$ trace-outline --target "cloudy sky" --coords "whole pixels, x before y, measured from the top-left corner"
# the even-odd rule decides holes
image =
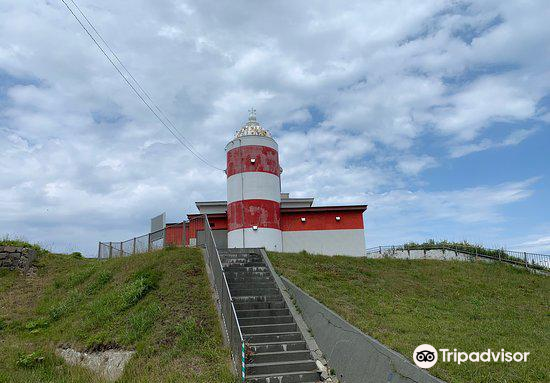
[[[368,203],[365,215],[367,247],[430,238],[468,241],[529,251],[550,253],[550,6],[547,0],[503,1],[276,1],[78,0],[80,6],[132,73],[200,154],[217,167],[224,167],[224,145],[243,124],[252,105],[258,110],[258,119],[278,140],[283,172],[283,190],[294,196],[314,196],[317,204]],[[181,221],[187,212],[195,212],[194,200],[226,199],[224,172],[208,167],[184,149],[141,103],[59,0],[0,0],[0,235],[21,236],[59,251],[96,252],[97,241],[122,240],[148,231],[149,217],[166,210],[169,221]]]

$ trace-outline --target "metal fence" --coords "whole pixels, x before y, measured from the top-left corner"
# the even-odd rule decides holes
[[[205,215],[205,223],[204,227],[205,231],[205,245],[207,252],[208,263],[212,272],[216,291],[218,295],[222,318],[224,322],[231,351],[233,361],[236,371],[241,372],[242,381],[245,382],[245,343],[241,332],[232,297],[230,292],[217,247],[214,239],[213,232]]]
[[[98,253],[98,259],[105,259],[124,256],[127,256],[135,254],[144,253],[164,248],[166,244],[172,243],[166,240],[167,228],[120,242],[99,242]]]
[[[379,246],[366,249],[366,254],[383,253],[391,254],[391,252],[413,250],[434,250],[451,251],[472,256],[476,258],[483,258],[536,269],[550,269],[550,255],[533,253],[512,251],[501,249],[492,249],[473,247],[462,246],[438,245],[415,245]]]

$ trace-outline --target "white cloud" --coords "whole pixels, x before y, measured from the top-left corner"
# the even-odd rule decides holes
[[[509,205],[529,198],[533,193],[537,179],[528,179],[523,181],[506,183],[492,186],[485,186],[437,192],[398,190],[380,194],[369,194],[365,196],[369,206],[366,216],[368,246],[398,244],[413,240],[422,241],[438,235],[440,225],[446,225],[445,237],[437,239],[459,240],[468,240],[475,243],[482,243],[489,245],[498,230],[498,223],[504,219],[505,215],[504,208]]]
[[[416,157],[414,156],[407,156],[399,160],[397,164],[397,168],[402,172],[408,175],[417,175],[424,170],[433,167],[437,165],[437,161],[432,157],[424,155]]]
[[[453,158],[457,158],[465,156],[469,154],[495,148],[500,148],[510,146],[514,146],[519,144],[538,131],[534,128],[532,129],[522,129],[513,131],[505,138],[501,141],[496,142],[489,139],[485,139],[477,143],[462,145],[450,148],[450,156]]]

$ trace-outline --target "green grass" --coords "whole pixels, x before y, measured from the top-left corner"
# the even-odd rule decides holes
[[[70,346],[78,350],[97,350],[116,348],[136,351],[119,382],[236,382],[231,372],[230,353],[223,345],[217,314],[213,305],[201,253],[195,249],[171,249],[152,253],[102,261],[66,255],[47,254],[39,257],[36,276],[24,276],[15,271],[0,270],[0,382],[102,382],[100,378],[84,368],[67,366],[54,352],[58,346]]]
[[[429,372],[449,382],[478,383],[550,382],[550,366],[548,357],[550,353],[550,277],[532,274],[524,270],[499,263],[423,260],[373,259],[345,257],[330,257],[314,255],[270,253],[269,256],[276,269],[314,297],[363,331],[412,360],[413,349],[426,342],[437,348],[455,348],[467,352],[504,349],[508,351],[531,352],[527,363],[465,363],[460,365],[438,362]]]

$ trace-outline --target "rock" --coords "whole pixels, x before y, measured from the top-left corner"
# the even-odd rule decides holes
[[[8,257],[8,253],[4,252],[0,253],[0,260],[3,260],[7,258]]]
[[[93,371],[109,381],[115,381],[121,377],[125,366],[135,352],[136,351],[114,350],[115,349],[89,353],[83,352],[79,352],[71,348],[64,348],[62,349],[57,349],[57,354],[61,356],[69,365],[80,365]]]
[[[17,252],[17,248],[12,246],[5,246],[4,248],[4,252],[11,253]]]

